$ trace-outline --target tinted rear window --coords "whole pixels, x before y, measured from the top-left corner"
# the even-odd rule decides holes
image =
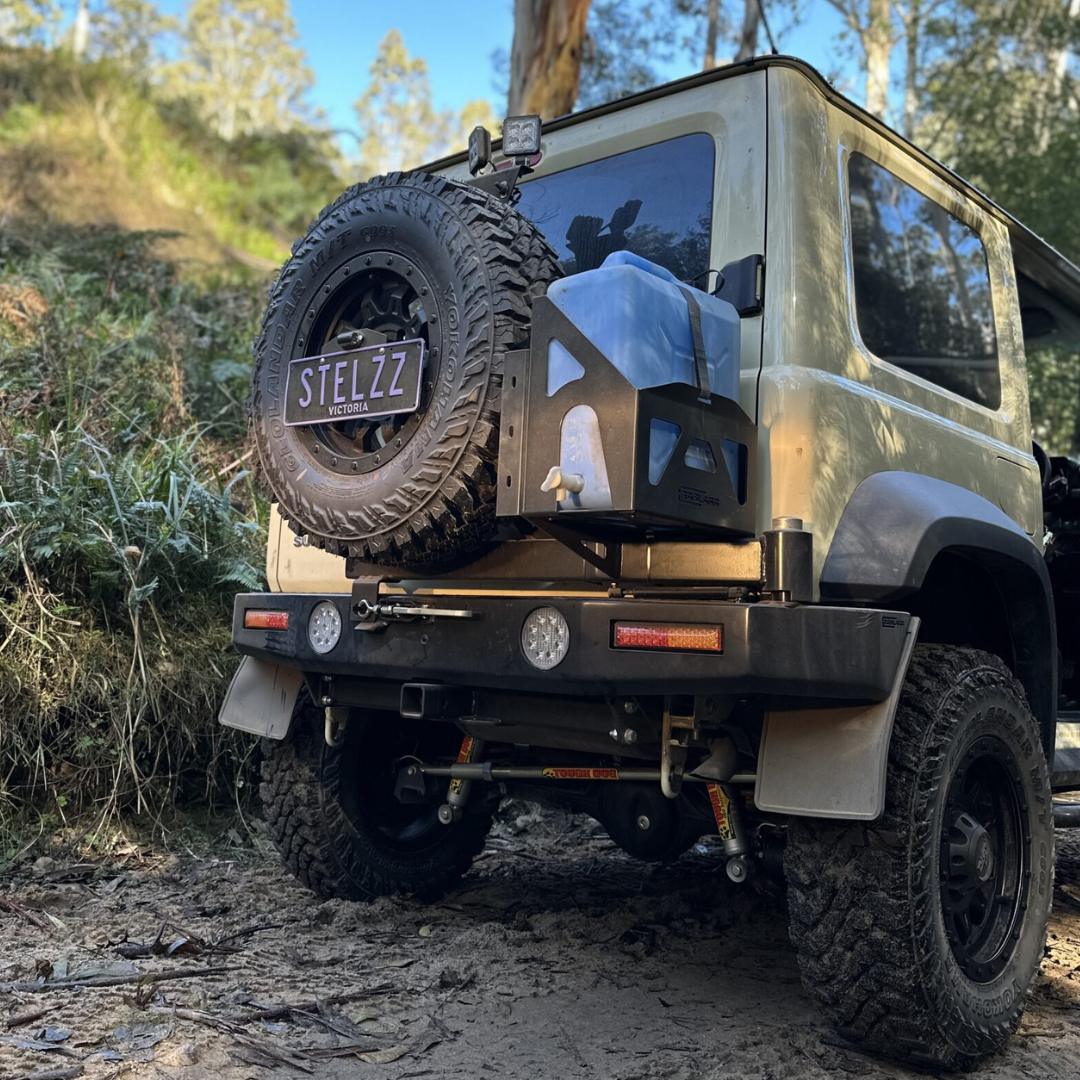
[[[991,409],[1000,406],[1000,381],[988,266],[984,247],[976,233],[940,206],[865,156],[855,152],[849,160],[850,207],[854,282],[859,331],[866,347],[883,360]]]
[[[611,252],[627,250],[665,267],[684,282],[705,274],[708,267],[715,148],[711,136],[695,133],[522,183],[518,210],[531,219],[558,253],[564,273],[571,274],[598,267]]]

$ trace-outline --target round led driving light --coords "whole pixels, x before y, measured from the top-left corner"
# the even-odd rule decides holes
[[[336,605],[330,601],[322,601],[316,605],[311,614],[308,625],[308,635],[310,643],[316,653],[325,654],[332,650],[337,644],[341,636],[342,622],[340,613]]]
[[[529,614],[524,623],[521,638],[523,651],[528,661],[538,668],[546,670],[556,667],[565,657],[570,643],[569,627],[563,615],[553,607],[543,607],[535,610]]]

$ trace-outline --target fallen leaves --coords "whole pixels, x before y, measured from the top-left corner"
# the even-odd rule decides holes
[[[241,950],[236,947],[227,945],[222,942],[210,942],[167,921],[163,921],[154,940],[148,943],[132,942],[126,941],[117,943],[114,947],[119,954],[129,959],[145,958],[152,956],[172,957],[177,955],[198,956],[208,953],[235,953]]]
[[[331,1012],[332,1005],[346,1004],[366,997],[395,992],[398,988],[385,984],[360,991],[302,1002],[256,1007],[246,1012],[220,1013],[167,1005],[150,1006],[152,1010],[180,1020],[188,1020],[207,1025],[231,1036],[235,1044],[229,1051],[230,1055],[246,1063],[269,1067],[287,1065],[308,1073],[313,1071],[311,1062],[346,1057],[373,1064],[391,1063],[411,1052],[421,1054],[451,1037],[445,1026],[433,1017],[429,1018],[429,1026],[411,1043],[396,1042],[385,1046],[371,1045],[381,1037],[359,1029],[359,1022],[375,1018],[375,1014],[362,1010],[354,1019]],[[254,1037],[241,1029],[244,1025],[259,1021],[267,1031],[267,1020],[286,1019],[322,1027],[330,1034],[349,1041],[334,1044],[294,1047]]]
[[[347,1044],[333,1047],[307,1047],[303,1052],[315,1060],[322,1060],[343,1057],[353,1057],[362,1062],[374,1064],[384,1064],[396,1061],[409,1052],[410,1048],[409,1044],[400,1044],[377,1049],[366,1049],[360,1044]]]
[[[49,313],[49,305],[43,295],[36,289],[31,286],[22,286],[6,284],[0,286],[0,319],[8,323],[17,330],[24,332]]]

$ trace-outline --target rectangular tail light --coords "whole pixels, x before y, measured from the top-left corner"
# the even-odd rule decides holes
[[[678,625],[651,623],[616,623],[614,629],[614,644],[615,648],[640,649],[666,649],[670,650],[721,653],[723,648],[722,626]]]
[[[259,609],[246,609],[244,617],[244,629],[287,630],[289,623],[289,616],[287,611]]]

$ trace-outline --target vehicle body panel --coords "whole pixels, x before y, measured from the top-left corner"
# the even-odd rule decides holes
[[[998,458],[1010,463],[1023,481],[1007,508],[1027,534],[1036,534],[1042,516],[1038,473],[1030,454],[1031,440],[1023,350],[1008,234],[1004,225],[897,145],[830,103],[813,83],[791,68],[777,67],[769,71],[769,215],[764,353],[759,400],[759,516],[763,523],[780,514],[800,517],[815,536],[815,581],[820,573],[841,516],[857,486],[870,474],[894,470],[917,472],[965,487],[998,504]],[[845,162],[852,151],[864,153],[973,228],[986,246],[999,346],[1003,404],[996,410],[987,409],[876,358],[862,343],[855,312]]]

